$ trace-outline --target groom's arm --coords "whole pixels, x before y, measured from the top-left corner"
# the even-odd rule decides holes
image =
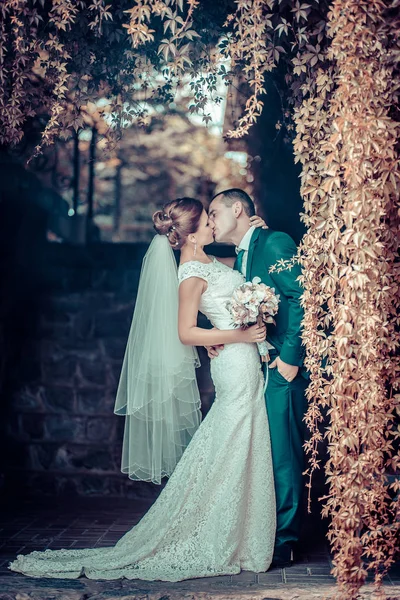
[[[305,348],[302,344],[301,333],[301,325],[304,314],[300,301],[303,290],[297,279],[301,273],[300,265],[296,263],[291,269],[284,269],[280,271],[272,271],[270,275],[280,292],[284,294],[288,300],[289,306],[288,326],[286,334],[280,354],[281,360],[290,365],[302,366],[305,355]],[[273,265],[280,260],[290,260],[297,253],[297,248],[294,242],[290,236],[282,232],[274,232],[272,236],[268,239],[266,250],[269,265]]]

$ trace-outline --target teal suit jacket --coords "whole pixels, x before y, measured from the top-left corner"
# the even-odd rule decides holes
[[[257,227],[252,236],[249,247],[246,270],[246,280],[250,281],[257,276],[268,286],[275,288],[276,293],[280,295],[279,311],[275,317],[276,324],[267,324],[267,339],[277,350],[282,360],[289,364],[302,367],[305,356],[305,348],[302,343],[301,334],[301,324],[304,312],[300,304],[300,300],[303,290],[297,278],[301,273],[300,266],[296,263],[294,267],[278,272],[269,273],[269,268],[281,259],[289,260],[297,253],[297,248],[291,237],[285,233],[269,229],[265,230]]]

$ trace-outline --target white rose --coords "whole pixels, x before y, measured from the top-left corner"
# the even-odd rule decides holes
[[[245,290],[247,291],[243,292],[243,297],[242,301],[245,303],[249,302],[252,296],[252,294],[251,290],[247,289]]]

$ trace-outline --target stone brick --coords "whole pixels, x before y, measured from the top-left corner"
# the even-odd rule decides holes
[[[80,313],[76,315],[74,322],[74,339],[79,340],[89,340],[93,338],[94,332],[94,311],[87,309],[83,309]]]
[[[74,375],[76,371],[76,360],[72,357],[62,358],[46,356],[42,361],[42,367],[45,385],[48,384],[59,384],[68,385],[68,383],[72,385]]]
[[[21,421],[21,430],[23,433],[25,439],[40,440],[44,438],[44,421],[45,417],[41,414],[26,414],[20,415]]]
[[[102,477],[105,491],[105,495],[112,497],[120,497],[126,499],[136,500],[139,498],[143,499],[155,494],[154,492],[148,488],[149,484],[145,482],[136,482],[131,480],[124,474],[120,473],[120,460],[117,465],[117,473],[113,476]],[[95,492],[98,482],[92,480],[92,482],[86,481],[84,485],[83,482],[80,488],[82,495],[88,491],[88,484],[90,487],[90,491],[91,495],[97,495]],[[132,513],[132,519],[134,519],[134,515]],[[130,529],[129,525],[126,529]]]
[[[111,269],[95,269],[92,273],[92,278],[91,285],[92,289],[97,290],[106,291],[123,290],[124,274],[123,270]]]
[[[44,386],[31,383],[29,383],[21,389],[14,393],[12,403],[14,410],[29,411],[42,411],[45,406],[45,390]]]
[[[71,268],[66,270],[65,278],[66,280],[65,289],[72,292],[84,291],[91,288],[92,278],[92,274],[91,269],[87,268]]]
[[[61,415],[47,415],[45,421],[45,438],[50,441],[61,442],[72,441],[74,442],[85,441],[86,420],[85,417],[78,417],[74,415],[68,415],[65,414]]]
[[[50,387],[50,386],[46,388],[44,395],[44,405],[48,411],[52,411],[73,412],[75,405],[75,394],[74,390],[70,387],[64,387],[58,386]]]
[[[282,583],[282,576],[281,569],[278,569],[264,573],[260,573],[258,576],[258,580],[260,584],[277,584]]]
[[[84,310],[109,310],[114,306],[116,297],[114,291],[103,292],[101,291],[94,291],[90,286],[87,290],[71,293],[66,292],[60,293],[53,293],[47,297],[47,301],[52,311],[66,313],[72,318]]]
[[[61,293],[57,293],[54,291],[52,291],[51,295],[46,294],[45,299],[47,304],[51,309],[56,314],[58,311],[68,313],[68,315],[78,312],[82,309],[82,305],[86,294],[84,295],[80,292],[70,293],[67,291]]]
[[[89,418],[88,417],[86,427],[86,436],[87,440],[92,441],[105,441],[110,442],[114,441],[115,437],[116,427],[116,423],[117,417],[112,416],[109,419],[97,417]]]
[[[57,496],[66,497],[71,497],[78,496],[80,492],[79,491],[79,481],[77,477],[73,477],[69,476],[58,476],[56,481],[57,489]]]
[[[117,290],[103,291],[97,290],[95,291],[91,290],[82,295],[81,297],[83,304],[83,308],[92,312],[95,313],[99,310],[112,310],[115,306],[120,300],[121,295]]]
[[[59,444],[55,445],[53,443],[54,454],[54,458],[51,466],[58,471],[66,470],[70,471],[72,466],[71,461],[71,445],[64,443],[66,444],[60,445]],[[57,476],[57,481],[59,478]]]
[[[106,383],[106,371],[103,364],[97,360],[92,360],[80,359],[78,362],[76,374],[75,382],[78,387],[85,387],[94,384],[100,387],[104,387]]]
[[[115,398],[116,394],[121,373],[122,363],[114,363],[116,364],[111,364],[109,370],[109,378],[108,380],[109,390],[112,396]]]
[[[57,480],[55,479],[53,474],[32,472],[28,472],[24,474],[24,478],[26,489],[31,490],[34,494],[42,496],[47,495],[55,498],[58,492]]]
[[[108,448],[100,447],[94,447],[91,445],[80,445],[71,443],[56,447],[53,446],[53,457],[52,462],[48,465],[60,471],[70,472],[68,474],[74,473],[74,478],[79,480],[94,476],[93,471],[97,472],[101,471],[112,472],[115,470],[115,466],[112,454]],[[48,448],[49,453],[52,448]],[[81,476],[84,471],[84,477]]]
[[[115,402],[116,398],[116,386],[112,385],[112,387],[108,387],[105,391],[105,393],[102,399],[101,406],[104,412],[104,413],[109,414],[114,413]]]
[[[32,470],[36,471],[47,470],[54,465],[57,453],[57,446],[53,444],[45,443],[30,445],[29,448],[29,465]]]
[[[106,340],[101,342],[103,348],[103,352],[106,357],[107,358],[117,362],[121,367],[124,356],[127,343],[127,337],[113,338],[111,337]]]
[[[94,336],[98,338],[123,338],[127,339],[131,323],[133,312],[133,308],[129,306],[113,312],[112,313],[99,311],[95,316]]]
[[[67,304],[61,305],[61,306],[56,304],[50,300],[42,307],[41,314],[42,318],[49,323],[65,323],[69,324],[72,320],[72,316]]]
[[[89,446],[80,447],[78,446],[69,446],[69,466],[80,469],[91,470],[110,471],[112,472],[116,470],[116,466],[113,458],[111,448],[102,446],[101,447]]]
[[[104,404],[103,399],[104,391],[97,388],[83,388],[78,390],[77,391],[77,409],[79,413],[100,413],[104,411],[102,409]]]
[[[140,268],[138,269],[130,269],[125,272],[124,286],[123,288],[125,292],[133,294],[132,300],[134,300],[138,290],[139,279],[140,273]]]
[[[78,494],[86,496],[104,496],[108,494],[110,488],[108,479],[103,476],[87,476],[79,481],[78,488]]]
[[[116,432],[115,439],[117,440],[121,440],[122,442],[123,437],[125,422],[125,417],[121,415],[116,415]]]
[[[60,360],[68,358],[74,358],[78,360],[82,359],[93,360],[91,361],[98,360],[101,356],[101,350],[97,341],[92,340],[62,339],[57,341],[46,341],[42,342],[42,347],[41,352],[43,359],[47,359]]]
[[[48,321],[43,317],[40,321],[37,336],[38,339],[53,340],[68,339],[74,336],[74,326],[70,323],[52,323]]]

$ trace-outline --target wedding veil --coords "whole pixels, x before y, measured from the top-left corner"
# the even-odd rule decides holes
[[[125,415],[125,424],[121,470],[132,479],[160,483],[163,476],[170,476],[201,421],[200,398],[196,380],[195,368],[200,365],[196,349],[182,344],[178,336],[178,286],[177,267],[173,251],[165,235],[155,235],[143,260],[136,303],[124,359],[116,399],[115,414]]]

